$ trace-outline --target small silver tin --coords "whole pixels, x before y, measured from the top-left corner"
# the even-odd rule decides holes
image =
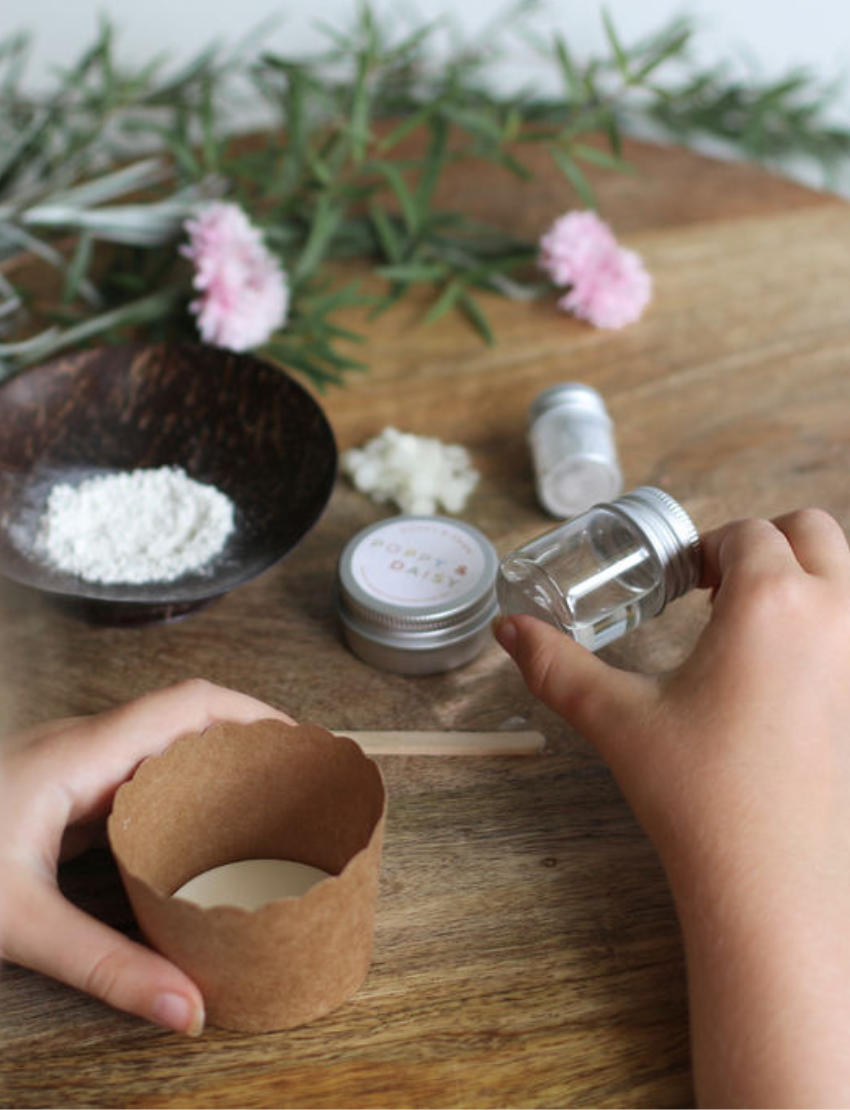
[[[499,559],[490,541],[478,530],[464,522],[439,516],[401,515],[373,524],[355,535],[344,548],[338,566],[336,601],[345,640],[352,651],[364,661],[380,669],[410,675],[422,675],[455,669],[476,657],[491,639],[490,624],[497,611],[494,583]]]

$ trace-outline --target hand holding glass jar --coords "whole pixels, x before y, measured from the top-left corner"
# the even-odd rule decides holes
[[[848,1105],[850,1098],[850,821],[850,550],[840,525],[821,510],[803,510],[773,520],[739,520],[702,536],[702,586],[712,590],[710,618],[689,657],[670,674],[646,675],[616,669],[549,624],[582,606],[581,592],[570,600],[567,579],[557,582],[544,546],[529,559],[528,582],[547,574],[537,605],[533,588],[517,592],[531,604],[497,624],[496,637],[514,659],[530,689],[596,746],[656,848],[670,883],[685,942],[697,1105]],[[613,554],[600,558],[600,538],[619,534],[620,514],[598,533],[585,523],[553,547],[567,547],[587,582],[596,579],[594,615],[613,583],[612,615],[629,608],[623,600],[632,589],[643,605],[658,596],[659,566],[624,537]],[[578,624],[578,641],[607,635],[596,619]],[[687,560],[688,571],[678,582],[696,584],[694,564]],[[636,576],[652,566],[643,588]]]

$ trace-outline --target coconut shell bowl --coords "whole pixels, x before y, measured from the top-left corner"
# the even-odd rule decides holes
[[[181,618],[261,574],[282,559],[306,534],[321,515],[331,493],[336,473],[337,451],[333,434],[320,407],[308,392],[279,369],[251,356],[193,344],[105,346],[59,357],[0,385],[0,574],[39,591],[88,620],[117,625]],[[191,479],[214,485],[232,500],[235,510],[234,528],[220,553],[203,568],[166,583],[98,584],[53,568],[38,551],[34,539],[52,487],[58,482],[75,485],[92,476],[167,466],[181,467]]]

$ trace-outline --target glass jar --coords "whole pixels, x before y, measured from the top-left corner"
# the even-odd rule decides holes
[[[666,604],[699,584],[703,558],[698,531],[685,511],[670,495],[654,487],[644,485],[608,503],[602,503],[503,557],[496,582],[499,605],[503,615],[527,613],[546,620],[592,651],[596,651],[662,611]]]
[[[622,480],[613,433],[613,426],[602,397],[596,390],[582,383],[568,382],[551,387],[538,396],[529,409],[529,443],[534,464],[537,495],[543,507],[553,516],[563,518],[572,516],[599,502],[616,497],[622,490]]]

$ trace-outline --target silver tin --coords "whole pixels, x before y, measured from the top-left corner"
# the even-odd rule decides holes
[[[383,670],[412,675],[421,675],[451,670],[472,660],[491,640],[490,624],[497,611],[494,583],[499,559],[490,541],[478,530],[464,522],[439,516],[400,515],[377,523],[356,534],[345,546],[338,565],[336,600],[345,640],[353,652],[364,661]]]
[[[537,496],[545,510],[557,518],[571,517],[600,502],[612,499],[622,491],[622,479],[611,420],[602,397],[595,389],[582,383],[566,382],[547,389],[534,400],[529,411],[529,441],[534,464]]]

